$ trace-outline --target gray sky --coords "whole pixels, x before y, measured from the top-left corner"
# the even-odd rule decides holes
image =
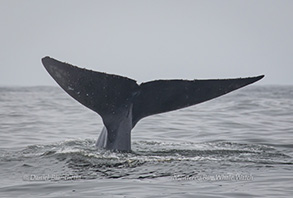
[[[258,84],[293,84],[293,0],[176,0],[115,0],[50,0],[46,1],[34,0],[0,0],[0,44],[0,85],[57,85],[42,66],[40,59],[46,55],[79,66],[100,71],[122,75],[135,79],[138,83],[156,79],[195,79],[241,77],[263,74],[267,76]]]

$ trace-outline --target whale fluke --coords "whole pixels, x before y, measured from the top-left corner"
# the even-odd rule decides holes
[[[98,147],[112,150],[127,151],[131,151],[131,131],[138,121],[145,117],[156,114],[176,110],[210,100],[260,80],[263,76],[244,78],[208,80],[159,80],[143,83],[139,85],[133,80],[126,77],[84,69],[64,63],[49,57],[43,57],[42,62],[47,71],[60,86],[64,90],[71,96],[85,106],[98,113],[101,117],[105,126],[97,142]]]

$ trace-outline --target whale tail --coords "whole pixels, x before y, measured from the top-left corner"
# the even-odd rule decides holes
[[[118,128],[124,125],[123,130],[129,131],[129,137],[131,130],[140,119],[152,115],[171,111],[190,106],[210,100],[260,80],[265,76],[261,76],[246,78],[210,80],[159,80],[147,82],[138,85],[135,80],[120,76],[84,69],[64,63],[49,57],[43,57],[42,62],[47,71],[60,86],[65,91],[71,96],[82,104],[100,115],[107,130],[107,140],[106,145],[116,144],[117,137],[121,137],[122,131]],[[130,125],[124,123],[130,121]]]

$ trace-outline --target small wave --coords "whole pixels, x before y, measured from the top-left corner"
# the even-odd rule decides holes
[[[95,146],[95,140],[69,140],[48,145],[33,145],[17,151],[13,150],[1,151],[1,156],[0,163],[7,167],[17,166],[19,172],[46,173],[57,173],[61,175],[78,175],[80,179],[109,178],[134,178],[138,179],[149,178],[164,177],[176,174],[191,174],[195,171],[200,171],[213,170],[218,167],[233,167],[241,168],[265,166],[273,166],[277,164],[292,165],[292,158],[269,146],[262,145],[231,143],[233,142],[215,142],[197,143],[187,142],[183,143],[146,141],[138,141],[133,143],[133,152],[128,153],[124,153],[101,150],[97,150]]]

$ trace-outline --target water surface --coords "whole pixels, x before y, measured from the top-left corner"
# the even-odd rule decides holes
[[[148,117],[139,122],[132,132],[132,153],[120,153],[95,149],[95,143],[103,126],[100,116],[84,107],[70,97],[58,87],[0,87],[0,195],[4,197],[66,197],[96,196],[105,197],[192,197],[196,195],[200,197],[291,197],[293,192],[293,86],[250,86],[214,100],[191,107],[172,112]]]

